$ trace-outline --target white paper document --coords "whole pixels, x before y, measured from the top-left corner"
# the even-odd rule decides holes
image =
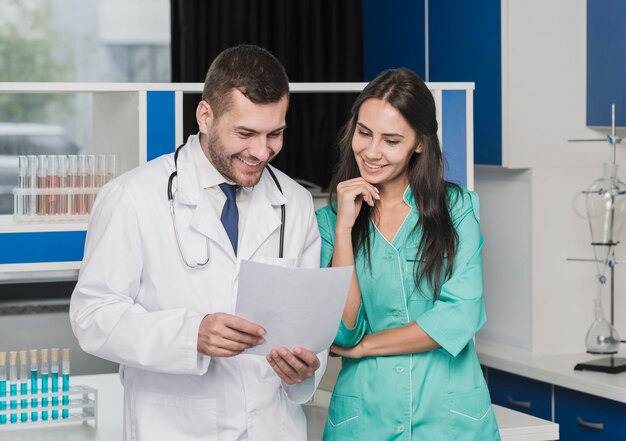
[[[261,326],[266,330],[264,337],[265,343],[246,350],[248,354],[266,355],[273,349],[283,346],[291,349],[296,345],[317,353],[329,348],[337,333],[345,303],[354,267],[342,267],[317,269],[297,268],[288,268],[243,260],[240,268],[236,309],[235,314]]]

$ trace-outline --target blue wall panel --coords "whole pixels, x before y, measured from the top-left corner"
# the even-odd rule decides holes
[[[147,94],[147,159],[148,161],[165,154],[173,152],[175,148],[175,93],[172,91],[149,91]]]
[[[429,80],[435,82],[475,82],[476,86],[474,94],[474,159],[477,164],[502,165],[501,42],[501,13],[500,0],[470,0],[466,1],[446,0],[429,1]]]
[[[616,126],[626,126],[626,0],[587,0],[587,126],[611,126],[611,104],[616,103]]]
[[[13,264],[30,263],[53,262],[73,262],[83,260],[84,244],[86,235],[86,231],[62,231],[60,232],[39,232],[17,233],[8,233],[0,234],[0,264]]]
[[[406,67],[412,69],[423,78],[425,77],[425,33],[424,0],[363,0],[363,65],[364,81],[370,81],[382,71],[389,68]]]
[[[467,161],[466,122],[466,92],[463,90],[444,90],[442,93],[442,146],[447,166],[445,173],[446,179],[463,186],[467,186]]]

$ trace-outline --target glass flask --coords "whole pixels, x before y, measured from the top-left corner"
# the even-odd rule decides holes
[[[618,352],[620,341],[620,337],[614,327],[604,317],[600,297],[599,295],[598,298],[594,300],[595,306],[595,319],[588,331],[586,337],[586,348],[588,353],[595,354],[614,354]]]
[[[594,300],[595,310],[595,319],[587,333],[586,340],[587,352],[595,354],[612,354],[617,353],[620,343],[620,338],[616,330],[610,322],[605,319],[602,306],[602,288],[606,281],[605,273],[607,268],[612,267],[614,258],[613,253],[626,217],[626,184],[617,178],[617,165],[613,163],[604,165],[603,176],[595,180],[584,193],[586,197],[586,207],[591,236],[591,245],[593,246],[596,264],[598,286],[596,299]]]
[[[602,177],[594,181],[588,189],[584,192],[586,196],[586,206],[593,247],[604,247],[609,248],[616,245],[626,214],[626,184],[617,178],[617,164],[607,164],[604,164],[604,172]]]

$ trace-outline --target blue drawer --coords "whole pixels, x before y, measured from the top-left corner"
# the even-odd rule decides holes
[[[488,373],[488,385],[491,396],[492,403],[547,420],[552,420],[552,388],[550,384],[545,383],[498,370],[489,368]]]
[[[626,440],[626,404],[555,386],[555,420],[560,426],[560,439],[567,441],[607,441]]]

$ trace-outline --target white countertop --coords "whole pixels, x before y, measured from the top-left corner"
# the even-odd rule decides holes
[[[99,375],[78,376],[72,377],[72,384],[79,384],[93,387],[98,390],[98,423],[97,428],[81,424],[75,425],[36,427],[14,431],[0,431],[0,440],[25,441],[108,441],[122,440],[122,426],[123,408],[122,387],[117,374]],[[558,425],[550,422],[494,405],[494,410],[500,429],[500,433],[503,441],[542,441],[558,439]],[[330,397],[330,393],[319,389],[316,393],[314,403],[305,406],[309,427],[309,441],[320,441],[326,417],[326,412]]]
[[[558,386],[626,403],[626,372],[618,374],[612,374],[588,371],[574,371],[574,366],[579,363],[586,362],[606,356],[596,356],[585,353],[542,356],[533,356],[530,351],[484,340],[476,339],[476,348],[481,364],[485,366],[501,370]],[[619,357],[626,357],[626,354],[620,353]]]

